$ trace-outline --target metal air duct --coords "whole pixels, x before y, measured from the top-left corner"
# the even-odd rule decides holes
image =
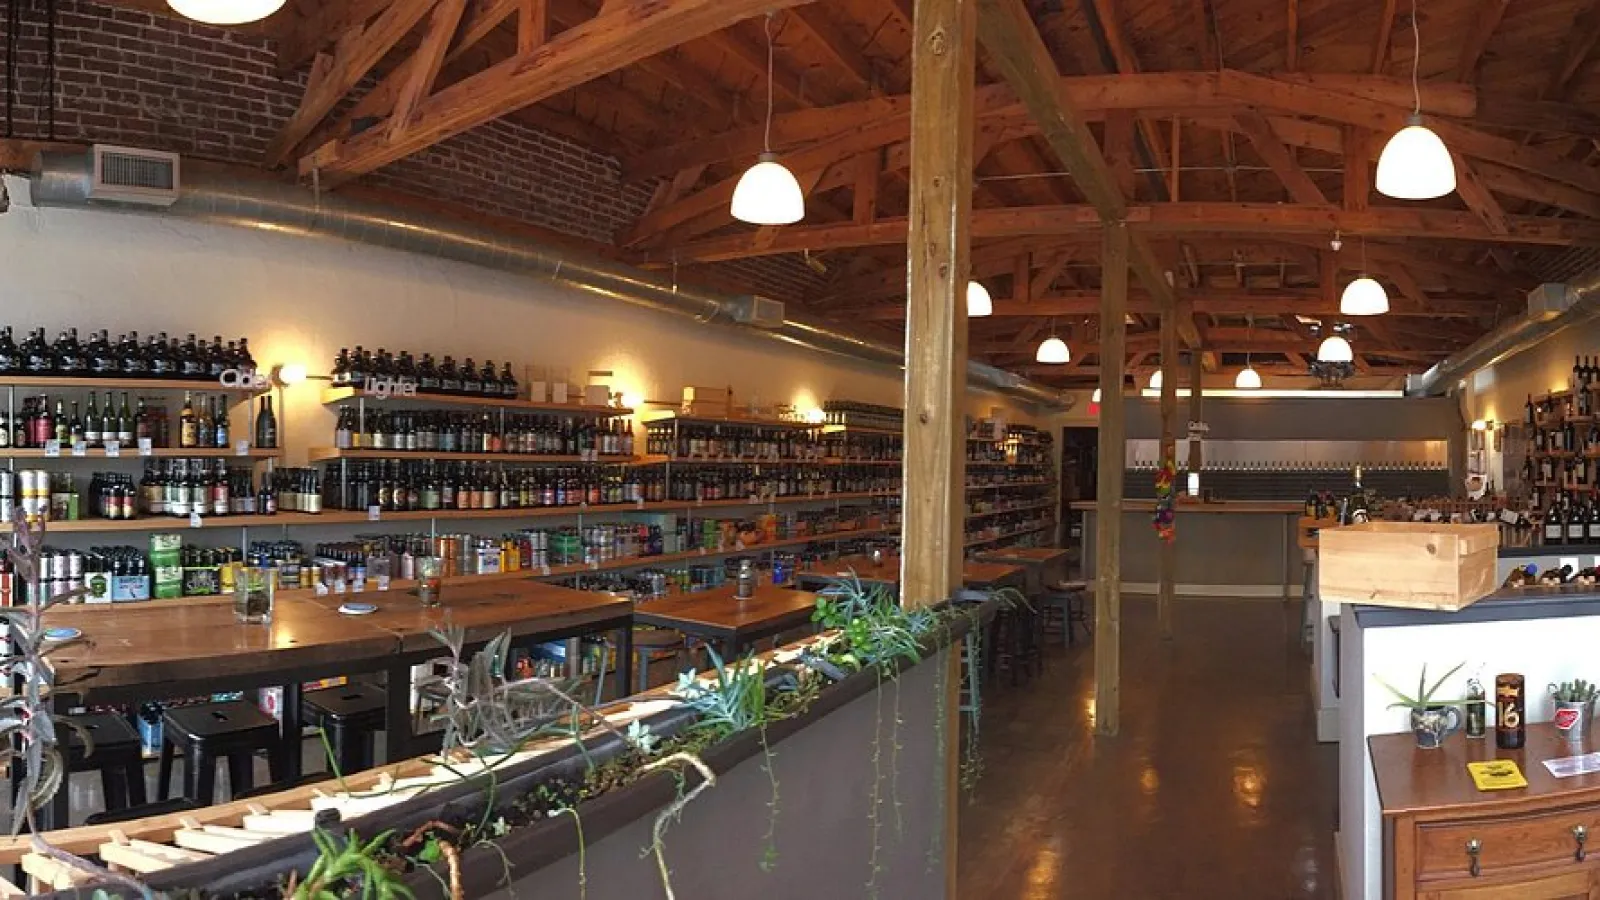
[[[1438,363],[1422,374],[1407,377],[1405,393],[1409,396],[1445,395],[1458,383],[1478,371],[1515,356],[1568,327],[1590,320],[1600,314],[1600,269],[1594,269],[1564,284],[1545,283],[1528,293],[1528,309],[1522,317],[1505,322],[1477,341]]]
[[[165,210],[133,209],[137,212],[346,240],[529,275],[566,288],[695,319],[704,325],[715,322],[790,344],[866,362],[903,367],[902,348],[838,331],[830,324],[786,314],[780,325],[753,314],[760,298],[728,295],[670,283],[627,265],[540,244],[524,236],[499,232],[419,209],[395,207],[334,194],[321,194],[279,181],[246,178],[202,165],[185,165],[180,198]],[[45,152],[39,153],[30,179],[34,206],[66,208],[126,208],[91,203],[92,164],[89,152]],[[1056,409],[1071,408],[1072,396],[982,363],[968,362],[968,383],[1030,404]]]

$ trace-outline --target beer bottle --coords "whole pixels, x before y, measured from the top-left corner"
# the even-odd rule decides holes
[[[1523,748],[1526,739],[1525,716],[1526,701],[1524,678],[1521,674],[1508,673],[1497,676],[1495,693],[1496,705],[1496,744],[1499,749],[1510,750]]]

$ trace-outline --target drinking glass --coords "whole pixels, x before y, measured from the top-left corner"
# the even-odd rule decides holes
[[[237,621],[247,624],[267,624],[271,622],[277,579],[274,568],[255,566],[240,566],[235,574],[234,587],[234,609]]]
[[[416,559],[417,583],[417,592],[423,607],[435,607],[440,605],[442,601],[440,596],[442,583],[443,559],[435,556],[427,556]]]

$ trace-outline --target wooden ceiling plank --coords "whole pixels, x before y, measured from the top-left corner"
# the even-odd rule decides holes
[[[854,189],[852,199],[852,219],[857,224],[869,224],[875,220],[877,212],[878,186],[881,167],[880,162],[882,154],[881,150],[876,149],[857,154],[854,164]]]
[[[1293,319],[1295,315],[1322,317],[1340,315],[1337,294],[1331,298],[1320,296],[1319,291],[1260,292],[1229,290],[1211,290],[1196,293],[1191,301],[1194,313],[1199,315],[1281,317],[1296,330],[1305,327]],[[1013,298],[995,298],[993,315],[997,318],[1097,317],[1097,291],[1051,291],[1026,302]],[[1391,314],[1400,317],[1477,319],[1492,313],[1494,305],[1490,302],[1452,297],[1428,299],[1426,307],[1412,303],[1396,304]],[[899,321],[905,317],[904,302],[888,302],[851,308],[840,313],[842,319],[872,321]],[[1157,313],[1156,301],[1144,291],[1129,293],[1129,313],[1151,316]]]
[[[405,65],[407,76],[399,92],[389,123],[391,137],[396,136],[410,125],[418,103],[431,92],[443,64],[446,52],[453,38],[466,6],[466,0],[437,0],[421,42],[411,58]]]
[[[1213,36],[1212,23],[1208,0],[1189,0],[1189,27],[1193,33],[1194,45],[1199,49],[1203,70],[1214,71],[1220,67],[1216,45]]]
[[[317,53],[333,44],[347,33],[363,26],[390,4],[392,0],[332,0],[318,5],[315,13],[302,19],[287,32],[280,35],[277,42],[279,75],[287,75],[314,58]]]
[[[517,8],[518,14],[517,26],[518,52],[524,54],[529,53],[548,39],[549,22],[547,4],[547,0],[519,0]]]
[[[1299,164],[1289,150],[1273,133],[1271,126],[1259,112],[1248,112],[1235,116],[1236,120],[1259,154],[1282,182],[1295,203],[1311,205],[1326,205],[1328,201],[1321,190]]]
[[[872,62],[865,55],[838,27],[825,10],[818,5],[809,5],[792,10],[790,15],[813,40],[825,57],[862,87],[876,94],[881,92]]]
[[[1292,73],[1298,70],[1299,56],[1299,0],[1287,0],[1286,9],[1286,36],[1285,51],[1286,55],[1285,66],[1286,71]]]
[[[410,32],[435,4],[435,0],[394,0],[368,27],[348,31],[336,46],[328,64],[313,73],[320,76],[308,80],[307,89],[298,108],[267,147],[266,162],[270,168],[282,164],[288,156],[400,39]]]
[[[1378,28],[1372,56],[1373,61],[1370,70],[1374,75],[1382,72],[1388,60],[1393,27],[1399,0],[1382,0],[1383,6],[1378,21]]]
[[[1031,297],[1042,297],[1047,293],[1074,257],[1070,251],[1065,251],[1049,257],[1030,281],[1029,290]]]
[[[1564,97],[1571,85],[1573,79],[1589,57],[1600,37],[1600,3],[1591,3],[1585,13],[1579,16],[1568,31],[1559,64],[1552,72],[1541,94],[1542,99],[1560,100]]]
[[[1346,210],[1359,212],[1367,209],[1373,187],[1372,183],[1373,173],[1369,147],[1372,140],[1372,132],[1355,126],[1345,126],[1343,133],[1343,178],[1342,183],[1343,205]]]
[[[1127,204],[1090,131],[1062,89],[1060,73],[1022,0],[979,0],[979,37],[990,57],[1040,127],[1042,135],[1104,221],[1121,222],[1127,219]],[[1129,264],[1142,283],[1170,309],[1177,303],[1166,273],[1158,263],[1147,241],[1141,235],[1129,234]],[[1180,323],[1181,338],[1190,347],[1199,345],[1199,334],[1190,318]]]
[[[436,93],[419,104],[413,126],[393,141],[372,129],[318,150],[314,163],[320,163],[325,184],[337,185],[515,110],[520,109],[771,8],[793,6],[803,0],[681,0],[667,5],[643,0],[615,0],[594,19],[561,33],[525,56],[519,54]]]
[[[763,48],[758,49],[740,37],[724,30],[713,32],[703,37],[707,43],[723,53],[726,58],[745,70],[764,91],[767,76],[767,59]],[[803,106],[807,104],[802,88],[800,77],[781,61],[775,61],[773,68],[773,88],[775,96],[791,104]]]
[[[1454,77],[1457,82],[1468,82],[1472,80],[1483,53],[1498,27],[1511,0],[1480,0],[1477,12],[1467,39],[1459,47]]]
[[[1504,210],[1480,177],[1473,163],[1457,153],[1452,153],[1457,171],[1457,192],[1467,207],[1479,217],[1492,234],[1503,235],[1509,231]]]

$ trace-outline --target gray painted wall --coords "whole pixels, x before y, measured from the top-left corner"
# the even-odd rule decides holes
[[[898,681],[859,698],[773,747],[780,797],[777,824],[777,866],[768,874],[759,869],[768,822],[769,781],[759,754],[735,767],[695,800],[665,835],[666,856],[676,895],[701,900],[807,900],[868,897],[873,843],[872,803],[875,783],[880,794],[877,896],[890,900],[944,897],[944,850],[935,844],[942,834],[944,785],[939,744],[954,745],[956,719],[944,723],[945,741],[936,740],[935,702],[949,655],[943,653],[906,671]],[[587,847],[587,897],[601,900],[663,896],[654,856],[640,851],[650,845],[653,814]],[[578,900],[578,857],[571,856],[491,896],[495,899]],[[901,721],[897,764],[892,765],[896,703]],[[875,759],[874,732],[880,735]]]
[[[1210,427],[1209,438],[1227,440],[1358,440],[1459,439],[1465,428],[1458,402],[1449,398],[1353,398],[1345,399],[1214,397],[1204,399],[1205,419]],[[1155,439],[1160,437],[1158,398],[1126,397],[1127,437],[1131,439]],[[1179,398],[1180,432],[1186,419],[1188,399]]]

